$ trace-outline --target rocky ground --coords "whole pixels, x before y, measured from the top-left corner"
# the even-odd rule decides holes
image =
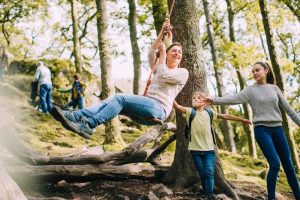
[[[197,185],[182,191],[173,191],[168,187],[160,183],[151,181],[128,179],[130,180],[118,181],[114,181],[100,180],[91,182],[77,183],[68,183],[64,181],[61,181],[55,184],[42,184],[31,186],[31,189],[27,188],[25,193],[28,198],[33,200],[40,199],[47,199],[60,200],[64,199],[81,200],[147,200],[199,200],[204,199],[201,187]],[[265,189],[252,183],[242,182],[236,182],[235,184],[239,190],[246,190],[246,194],[252,197],[251,199],[266,199],[266,193]],[[292,194],[288,193],[278,193],[278,199],[283,200],[293,200]],[[214,199],[222,200],[231,199],[222,194],[216,194]],[[250,198],[241,198],[245,200]]]

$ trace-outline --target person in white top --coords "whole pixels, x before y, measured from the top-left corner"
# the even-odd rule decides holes
[[[38,62],[34,81],[39,81],[40,85],[40,101],[42,112],[46,113],[48,112],[50,113],[53,107],[52,104],[52,89],[51,72],[49,68],[45,66],[43,62],[39,61],[41,62]]]
[[[182,46],[178,43],[173,43],[166,49],[164,42],[162,40],[163,36],[166,32],[171,35],[169,18],[164,23],[161,31],[157,38],[154,42],[149,52],[149,58],[150,66],[153,67],[156,57],[156,53],[158,50],[160,54],[154,74],[152,82],[149,88],[148,92],[145,96],[139,95],[118,94],[101,102],[100,104],[73,112],[67,111],[63,111],[58,107],[54,107],[54,112],[58,115],[57,119],[61,122],[64,127],[86,138],[90,138],[94,128],[110,120],[121,113],[130,117],[136,122],[145,125],[154,125],[165,120],[170,113],[172,108],[174,99],[184,86],[188,78],[188,72],[186,68],[178,68],[182,58]]]

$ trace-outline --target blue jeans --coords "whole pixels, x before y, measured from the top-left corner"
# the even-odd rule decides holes
[[[40,87],[40,100],[41,108],[44,113],[49,112],[51,111],[53,106],[52,105],[52,85],[50,84],[42,84]]]
[[[215,152],[213,151],[191,151],[194,162],[200,177],[203,190],[205,195],[211,195],[213,194],[214,182],[214,177],[215,157]]]
[[[280,160],[284,169],[289,184],[294,193],[295,199],[300,200],[300,189],[298,181],[293,164],[288,144],[282,127],[276,127],[256,126],[254,129],[257,142],[261,149],[269,164],[269,171],[267,177],[267,181],[268,199],[275,199],[276,182],[278,174],[280,167]]]
[[[114,97],[106,99],[97,105],[88,107],[89,108],[79,110],[74,112],[74,115],[77,120],[80,120],[83,116],[87,117],[90,128],[94,128],[110,120],[116,116],[121,113],[122,114],[130,117],[132,120],[144,125],[157,125],[150,119],[157,118],[162,120],[166,120],[166,114],[164,109],[160,102],[154,99],[148,97],[136,95],[116,94]]]
[[[71,107],[72,106],[74,110],[78,105],[78,109],[83,109],[84,107],[84,97],[81,96],[75,99],[71,99],[73,100],[67,104],[66,107],[67,108]]]

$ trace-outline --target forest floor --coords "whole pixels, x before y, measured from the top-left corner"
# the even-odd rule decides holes
[[[164,191],[167,186],[161,186],[161,183],[154,181],[145,180],[127,179],[129,180],[117,181],[99,180],[91,182],[69,183],[62,181],[56,184],[47,184],[32,186],[31,189],[25,189],[26,193],[25,194],[28,198],[33,200],[40,199],[58,199],[89,200],[98,200],[102,199],[109,200],[153,200],[157,199],[166,200],[198,200],[205,199],[201,188],[198,184],[182,191],[168,193]],[[254,199],[266,199],[266,190],[262,187],[250,182],[233,182],[237,188],[237,189],[246,191],[246,194]],[[277,200],[290,200],[294,199],[291,193],[278,193]],[[221,194],[216,194],[215,199],[222,200],[231,199]]]
[[[24,76],[6,77],[5,83],[0,83],[0,87],[1,119],[0,123],[6,123],[13,126],[18,133],[20,137],[25,143],[38,152],[50,155],[63,155],[72,153],[87,146],[92,147],[101,145],[103,141],[103,127],[98,128],[92,140],[86,140],[69,131],[67,131],[49,115],[46,115],[35,111],[29,102],[29,90],[31,78]],[[191,200],[196,199],[202,199],[203,195],[199,184],[185,190],[169,193],[157,192],[161,190],[168,190],[167,186],[161,186],[160,181],[148,180],[125,179],[127,180],[97,180],[89,182],[67,182],[63,180],[57,183],[47,183],[20,185],[28,199],[70,199],[83,200],[87,199],[96,200],[100,199],[115,200],[122,199],[126,200],[161,199],[168,200],[187,199]],[[265,160],[260,155],[260,159],[254,159],[245,155],[234,154],[220,150],[220,154],[226,178],[232,182],[240,190],[244,190],[247,194],[255,199],[266,199],[266,186],[265,179],[268,166]],[[293,198],[286,180],[284,173],[280,170],[277,188],[279,195],[279,199],[285,200]],[[175,142],[168,147],[166,152],[162,155],[163,165],[170,166],[174,157]],[[130,143],[137,137],[144,132],[143,128],[139,133],[123,133],[123,137],[126,143]],[[217,199],[227,199],[221,195],[217,195]]]

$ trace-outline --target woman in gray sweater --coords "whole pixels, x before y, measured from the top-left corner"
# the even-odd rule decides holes
[[[253,85],[246,88],[237,94],[221,97],[214,98],[210,97],[203,98],[201,102],[206,105],[214,104],[217,105],[230,105],[248,103],[252,109],[253,113],[253,120],[255,136],[256,140],[269,164],[269,171],[267,177],[268,200],[275,199],[276,182],[281,162],[291,188],[296,199],[300,200],[300,189],[293,164],[289,147],[282,126],[282,118],[279,106],[283,108],[284,110],[297,125],[300,126],[300,118],[294,110],[290,106],[284,97],[280,89],[275,84],[274,76],[270,66],[266,63],[262,62],[258,62],[253,65],[252,72],[256,83]]]

